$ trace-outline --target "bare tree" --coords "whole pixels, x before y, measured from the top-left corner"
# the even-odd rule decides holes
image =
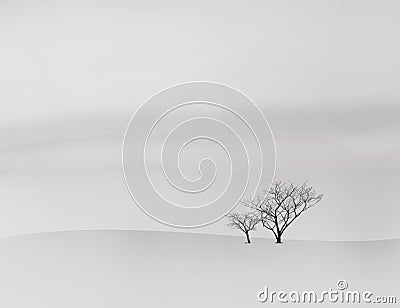
[[[259,217],[257,214],[249,212],[244,212],[246,213],[231,213],[227,215],[226,216],[228,220],[229,221],[227,225],[233,229],[237,229],[245,233],[246,237],[247,243],[251,244],[250,238],[250,234],[249,236],[250,231],[256,230],[256,225],[260,222]]]
[[[316,194],[314,188],[305,184],[298,186],[290,182],[288,184],[277,180],[266,193],[265,197],[243,203],[259,213],[259,218],[263,226],[274,234],[277,243],[282,243],[282,235],[293,222],[304,212],[320,201],[324,195],[320,194]]]

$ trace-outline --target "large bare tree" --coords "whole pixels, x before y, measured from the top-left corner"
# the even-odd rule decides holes
[[[291,182],[286,183],[281,181],[277,181],[265,192],[265,196],[244,203],[259,214],[259,218],[262,224],[262,226],[271,231],[274,235],[276,239],[276,243],[282,243],[282,235],[293,222],[304,212],[316,204],[322,199],[323,195],[316,193],[314,188],[305,183],[299,186]]]
[[[234,229],[237,229],[243,232],[246,236],[247,243],[251,244],[250,238],[250,234],[249,236],[250,231],[256,230],[256,225],[260,222],[259,217],[260,216],[255,213],[250,212],[247,212],[243,213],[230,213],[226,216],[228,220],[228,226]]]

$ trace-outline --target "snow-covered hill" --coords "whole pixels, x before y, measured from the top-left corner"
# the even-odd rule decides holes
[[[241,237],[164,232],[134,231],[68,231],[11,237],[1,240],[0,249],[0,307],[69,307],[96,307],[246,307],[262,307],[271,303],[259,303],[256,294],[266,286],[271,290],[299,291],[310,290],[320,291],[335,287],[338,279],[345,279],[352,290],[370,290],[377,295],[399,295],[400,275],[400,240],[364,242],[331,242],[287,241],[282,245],[277,245],[270,239],[254,238],[252,245],[246,245]]]

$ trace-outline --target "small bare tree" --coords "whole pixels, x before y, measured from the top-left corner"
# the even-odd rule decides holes
[[[259,217],[257,214],[249,212],[244,212],[246,213],[231,213],[227,215],[226,216],[228,220],[229,221],[227,225],[233,229],[237,229],[245,233],[247,242],[249,244],[251,243],[250,238],[250,234],[249,236],[250,231],[256,230],[256,225],[260,222]]]
[[[282,243],[282,235],[293,222],[304,212],[320,201],[324,195],[320,194],[316,194],[314,188],[305,184],[298,186],[290,182],[288,184],[277,180],[266,193],[265,197],[247,202],[245,204],[259,213],[259,218],[263,226],[274,234],[277,243]]]

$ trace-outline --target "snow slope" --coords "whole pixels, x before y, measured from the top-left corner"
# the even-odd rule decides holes
[[[185,233],[136,231],[67,231],[19,236],[2,239],[0,243],[0,307],[97,307],[261,307],[269,304],[257,301],[257,293],[266,286],[275,290],[297,291],[310,290],[318,291],[336,287],[338,279],[346,279],[350,290],[372,290],[376,295],[400,295],[400,267],[398,262],[400,255],[400,240],[361,242],[333,242],[287,241],[282,245],[277,245],[270,239],[254,238],[252,245],[246,245],[242,237],[193,234]]]

